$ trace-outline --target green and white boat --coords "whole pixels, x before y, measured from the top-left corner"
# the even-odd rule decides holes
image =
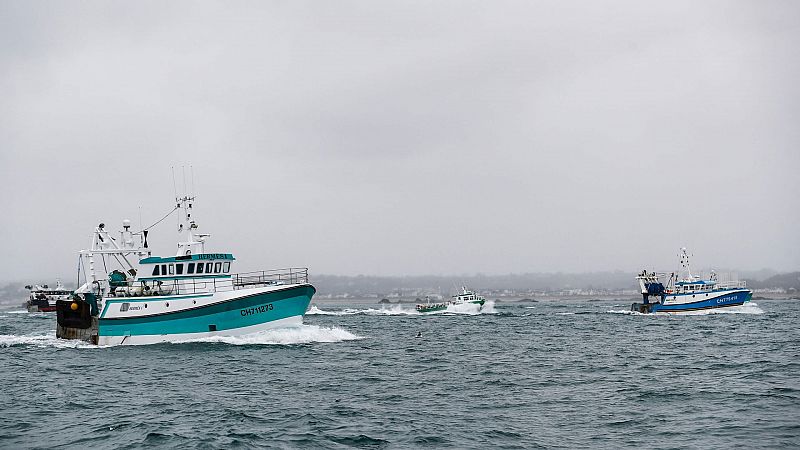
[[[116,238],[101,224],[94,230],[91,247],[79,253],[79,276],[86,280],[70,299],[57,301],[57,338],[78,339],[101,345],[125,345],[183,341],[191,339],[249,334],[267,329],[301,324],[315,289],[308,281],[307,268],[292,268],[246,273],[234,273],[235,257],[229,252],[205,252],[205,242],[210,235],[196,232],[198,227],[192,217],[193,195],[176,198],[175,211],[179,212],[177,255],[169,257],[151,256],[147,243],[147,229],[137,232],[131,232],[130,220],[123,221],[123,230]]]
[[[481,307],[485,304],[485,299],[483,296],[479,295],[463,286],[462,287],[462,292],[452,297],[452,300],[444,302],[432,303],[429,301],[423,304],[416,304],[416,310],[421,313],[444,311],[453,306],[469,304],[476,304]],[[425,300],[429,300],[427,296]]]

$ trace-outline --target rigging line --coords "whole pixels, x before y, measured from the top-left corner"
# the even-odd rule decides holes
[[[180,207],[176,206],[171,210],[163,217],[156,222],[151,225],[147,227],[142,229],[141,231],[137,233],[132,233],[136,235],[137,235],[141,234],[141,232],[148,230],[152,228],[160,223],[168,217]]]
[[[115,259],[117,262],[123,269],[124,271],[125,264],[122,263],[117,255],[112,254],[112,255]]]
[[[84,262],[82,257],[79,257],[80,264],[83,269],[84,279],[84,284],[88,283],[87,278],[86,270],[84,266]],[[79,285],[80,283],[80,275],[79,277]]]

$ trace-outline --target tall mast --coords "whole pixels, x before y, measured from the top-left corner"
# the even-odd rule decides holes
[[[204,246],[205,240],[211,235],[197,232],[198,226],[192,216],[195,197],[186,193],[181,197],[176,196],[176,207],[179,211],[178,218],[178,240],[176,256],[183,256],[204,253]]]
[[[680,248],[680,260],[681,268],[685,270],[688,274],[688,279],[694,279],[690,269],[690,257],[685,247]]]

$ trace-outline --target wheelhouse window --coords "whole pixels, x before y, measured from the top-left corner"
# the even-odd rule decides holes
[[[183,274],[183,270],[184,266],[183,264],[176,264],[176,273],[177,275],[181,275]]]
[[[169,269],[169,275],[173,275],[175,272],[174,264],[170,264],[168,265]]]
[[[160,274],[159,267],[160,267],[159,265],[155,265],[153,271],[152,276],[159,276]]]
[[[216,273],[220,273],[221,271],[221,266],[222,266],[221,262],[216,262],[214,268],[214,272]]]
[[[206,262],[205,272],[208,273],[212,273],[212,271],[213,263],[209,262],[207,264]]]
[[[161,267],[161,275],[167,275],[167,268],[166,264],[162,264]]]
[[[230,262],[224,262],[223,265],[223,272],[225,273],[229,273],[230,269]]]
[[[195,270],[195,263],[188,263],[187,272],[187,274],[193,274]]]
[[[197,263],[197,268],[196,272],[197,274],[201,274],[203,273],[203,269],[204,265],[203,263]]]

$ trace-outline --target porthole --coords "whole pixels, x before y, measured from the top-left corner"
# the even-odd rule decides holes
[[[168,302],[164,304],[166,305],[164,306],[169,307],[169,303]]]
[[[147,308],[147,304],[145,302],[144,307]]]
[[[193,304],[196,304],[196,300],[193,300]]]

